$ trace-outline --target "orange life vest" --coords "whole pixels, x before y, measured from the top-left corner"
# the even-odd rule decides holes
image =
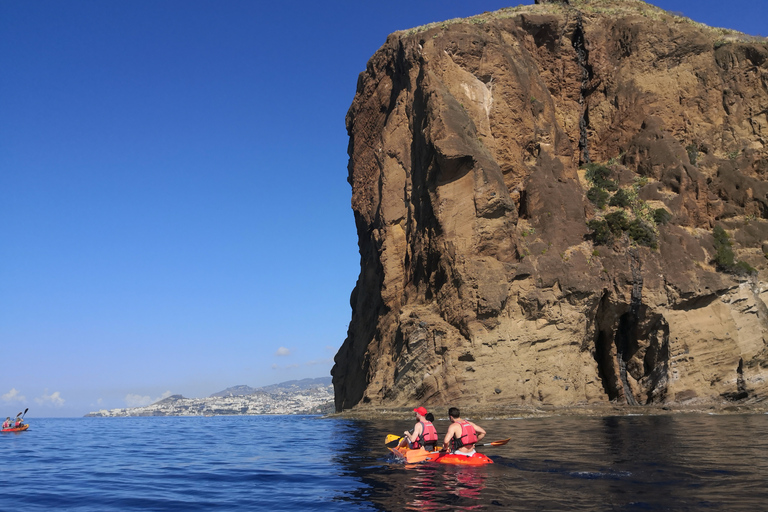
[[[422,433],[418,437],[418,438],[413,444],[413,448],[418,448],[424,446],[431,445],[434,447],[438,440],[438,436],[437,432],[435,428],[431,422],[425,420],[420,422],[422,425]]]
[[[476,444],[478,438],[477,434],[474,428],[469,422],[465,421],[458,422],[461,426],[461,436],[457,438],[456,436],[452,439],[454,446],[454,450],[455,450],[464,446]]]

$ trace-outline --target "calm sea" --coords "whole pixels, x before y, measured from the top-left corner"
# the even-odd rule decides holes
[[[429,465],[408,466],[394,462],[383,445],[386,433],[399,433],[413,425],[410,416],[400,421],[372,422],[290,416],[271,416],[192,418],[131,418],[29,419],[28,432],[0,435],[0,507],[4,510],[140,511],[357,510],[512,510],[521,511],[696,510],[751,511],[768,510],[768,415],[711,416],[707,415],[678,415],[593,418],[569,417],[484,421],[489,441],[513,437],[507,446],[482,448],[497,464],[476,468]],[[447,422],[437,422],[439,432],[445,432]]]

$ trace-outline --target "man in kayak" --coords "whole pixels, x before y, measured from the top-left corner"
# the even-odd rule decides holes
[[[3,424],[2,425],[2,429],[11,428],[12,423],[10,417],[7,417]]]
[[[428,451],[433,451],[439,439],[437,432],[432,422],[427,419],[428,411],[423,407],[418,407],[412,411],[416,413],[417,420],[412,433],[405,431],[403,436],[408,442],[410,449],[416,449],[422,447]]]
[[[475,454],[475,443],[484,438],[487,432],[481,427],[472,422],[461,419],[459,409],[455,407],[451,407],[448,412],[451,423],[444,439],[443,451],[449,450],[453,453],[470,457]]]

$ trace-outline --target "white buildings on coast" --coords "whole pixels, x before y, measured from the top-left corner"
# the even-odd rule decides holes
[[[191,416],[289,414],[326,414],[334,411],[334,396],[332,384],[312,386],[310,381],[310,385],[286,383],[265,388],[254,389],[252,394],[221,396],[227,394],[226,390],[206,398],[185,398],[180,395],[174,395],[147,406],[130,408],[106,409],[88,413],[85,417],[124,417],[147,416]],[[313,379],[312,381],[324,381],[327,379]]]

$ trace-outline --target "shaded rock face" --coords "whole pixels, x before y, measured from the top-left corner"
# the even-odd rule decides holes
[[[361,273],[351,297],[352,319],[332,372],[337,410],[367,405],[575,404],[614,401],[628,404],[763,399],[768,393],[768,301],[766,241],[768,237],[768,47],[763,39],[743,37],[699,25],[635,0],[612,3],[573,0],[511,9],[392,35],[366,65],[346,120],[349,134],[349,176],[361,258]],[[726,242],[714,235],[714,227],[724,228]]]

